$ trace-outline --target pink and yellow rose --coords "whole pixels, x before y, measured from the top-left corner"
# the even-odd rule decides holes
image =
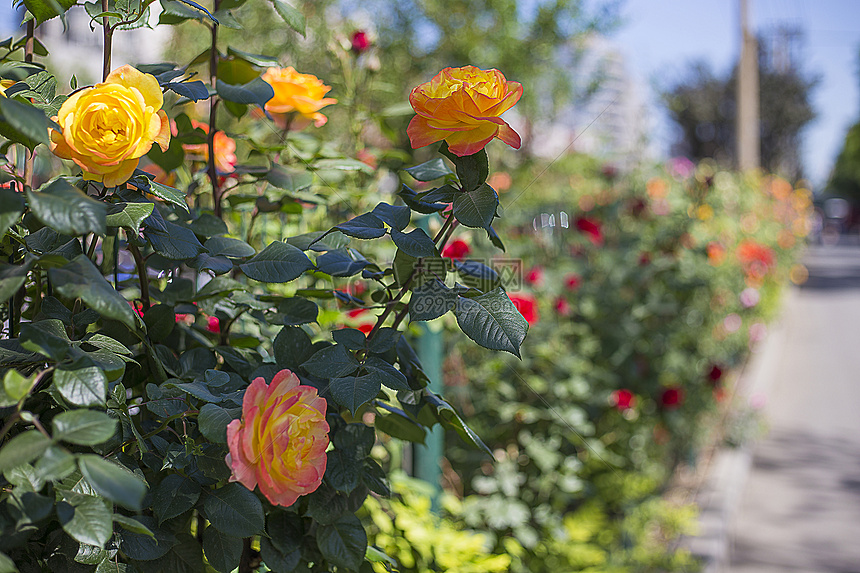
[[[326,468],[329,426],[325,419],[326,400],[318,396],[316,388],[301,384],[297,376],[286,368],[275,375],[270,385],[262,378],[255,378],[247,389],[243,399],[242,418],[231,422],[226,429],[229,451],[225,461],[232,471],[230,481],[238,481],[250,490],[258,486],[265,497],[274,505],[291,506],[299,496],[314,492],[320,485]]]
[[[420,148],[442,140],[446,141],[450,152],[458,156],[467,156],[478,152],[496,137],[517,150],[521,144],[520,137],[500,116],[515,105],[522,95],[523,89],[520,83],[506,80],[505,76],[497,70],[482,70],[471,65],[459,68],[446,68],[429,81],[414,88],[408,98],[416,114],[406,130],[413,148]]]
[[[161,109],[163,102],[162,92],[155,77],[141,72],[128,64],[110,72],[104,82],[74,93],[63,104],[53,120],[61,126],[63,132],[51,131],[51,150],[56,156],[74,161],[83,171],[84,179],[103,182],[106,187],[114,187],[126,182],[137,167],[140,159],[156,143],[166,152],[170,137],[169,122],[166,113]]]
[[[281,68],[270,67],[261,78],[271,85],[274,91],[274,96],[265,104],[265,109],[278,120],[286,125],[286,114],[296,112],[298,121],[293,121],[290,126],[300,130],[312,121],[316,127],[320,127],[327,122],[327,117],[318,111],[324,107],[338,102],[334,98],[325,98],[325,94],[332,89],[314,75],[298,73],[293,67]]]

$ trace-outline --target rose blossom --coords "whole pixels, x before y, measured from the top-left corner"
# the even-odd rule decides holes
[[[539,314],[536,300],[533,296],[526,294],[509,294],[509,298],[514,304],[519,312],[526,320],[530,327],[539,321]]]
[[[612,392],[610,396],[611,403],[620,411],[623,411],[635,407],[636,400],[635,397],[631,391],[626,389],[621,389]]]
[[[244,394],[241,420],[233,420],[227,427],[228,454],[225,461],[232,471],[230,481],[238,481],[250,490],[259,485],[261,493],[274,505],[291,506],[298,497],[315,491],[320,485],[326,468],[329,426],[325,419],[326,400],[318,396],[316,388],[301,384],[295,374],[285,369],[277,373],[269,385],[262,377],[254,379]]]
[[[678,386],[671,386],[664,389],[660,398],[660,402],[664,409],[669,410],[677,409],[683,404],[685,397],[684,389]]]
[[[575,225],[578,230],[585,234],[592,243],[596,246],[602,245],[603,241],[603,237],[600,222],[591,218],[581,217],[576,220]]]
[[[318,110],[328,105],[337,103],[336,99],[323,97],[332,88],[324,84],[320,79],[313,75],[299,73],[293,67],[281,68],[270,67],[261,78],[271,85],[274,91],[274,96],[265,104],[265,109],[286,125],[286,114],[296,112],[300,121],[294,121],[292,125],[297,129],[303,128],[313,120],[315,127],[320,127],[327,122],[327,117]]]
[[[482,70],[471,65],[459,68],[445,68],[429,81],[414,88],[408,99],[416,113],[407,128],[407,134],[413,148],[420,148],[442,140],[446,141],[451,153],[462,157],[479,152],[493,139],[497,137],[515,149],[519,149],[521,144],[520,137],[500,116],[515,105],[522,95],[523,89],[520,83],[506,80],[505,76],[497,70]]]
[[[471,250],[468,244],[464,241],[457,239],[445,247],[442,252],[443,257],[460,260],[469,255]]]

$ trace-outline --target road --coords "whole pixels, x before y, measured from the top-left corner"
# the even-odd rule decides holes
[[[776,367],[772,368],[773,379],[768,382],[766,413],[770,426],[769,435],[756,446],[751,469],[731,531],[730,573],[860,573],[860,246],[842,244],[830,247],[811,247],[804,261],[811,273],[808,282],[791,294],[783,314],[784,334]]]

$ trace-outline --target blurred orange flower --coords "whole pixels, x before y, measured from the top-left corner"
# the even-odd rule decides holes
[[[237,160],[235,153],[236,147],[235,140],[226,135],[223,131],[216,131],[214,138],[215,164],[217,171],[221,173],[233,173]],[[200,143],[198,144],[187,144],[183,145],[184,152],[201,156],[204,161],[208,161],[209,151],[207,143]],[[205,133],[209,134],[209,128],[208,124],[192,120],[191,122],[193,127],[202,129]]]
[[[228,454],[225,461],[232,471],[230,481],[238,481],[251,491],[259,484],[261,493],[274,505],[291,506],[299,496],[314,492],[320,485],[326,469],[329,426],[325,419],[327,402],[319,396],[316,388],[301,384],[294,373],[286,369],[276,373],[270,385],[261,377],[252,381],[244,394],[241,419],[232,421],[227,427]]]
[[[318,111],[323,107],[337,103],[336,99],[323,97],[332,88],[324,84],[320,79],[313,75],[299,73],[293,67],[281,68],[270,67],[261,78],[271,85],[274,91],[274,96],[265,104],[265,109],[272,114],[276,114],[286,126],[286,114],[297,112],[299,121],[293,121],[291,126],[297,129],[305,128],[312,120],[317,128],[327,123],[327,117]]]
[[[739,245],[736,252],[739,260],[744,268],[745,273],[749,276],[753,278],[759,279],[765,276],[770,269],[775,265],[776,260],[775,253],[769,247],[762,245],[751,239],[745,239]]]
[[[413,148],[420,148],[442,140],[446,141],[451,152],[458,156],[466,156],[479,152],[493,139],[497,137],[515,149],[519,149],[521,144],[520,137],[500,116],[515,105],[522,95],[523,88],[520,83],[506,80],[502,73],[494,69],[484,71],[471,65],[459,68],[445,68],[431,80],[414,88],[408,98],[416,114],[406,130]]]

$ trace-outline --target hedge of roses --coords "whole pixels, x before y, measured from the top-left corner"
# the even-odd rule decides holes
[[[446,397],[470,416],[478,433],[494,452],[494,462],[454,444],[447,452],[453,471],[445,476],[449,488],[463,496],[459,506],[449,506],[449,517],[465,528],[491,535],[489,545],[498,555],[510,555],[512,572],[686,570],[696,567],[688,554],[675,550],[678,535],[695,532],[695,508],[660,498],[677,465],[694,464],[713,413],[729,406],[731,374],[764,336],[785,283],[803,280],[803,267],[794,262],[807,231],[811,206],[809,193],[777,177],[736,175],[705,164],[696,167],[683,160],[622,176],[587,157],[572,156],[556,162],[547,172],[542,164],[515,173],[514,180],[528,183],[540,174],[544,194],[537,198],[514,186],[501,197],[508,222],[519,227],[504,256],[484,252],[478,235],[450,245],[446,255],[464,261],[485,260],[500,273],[496,280],[512,280],[504,271],[520,260],[523,264],[518,291],[508,282],[509,295],[531,326],[522,362],[503,358],[483,360],[453,337],[446,362]]]
[[[475,267],[459,268],[439,256],[464,228],[478,230],[500,249],[504,244],[493,226],[499,203],[485,146],[496,137],[515,147],[519,139],[498,115],[515,104],[523,88],[494,69],[447,68],[412,94],[419,120],[408,130],[416,146],[433,143],[442,156],[407,169],[401,176],[408,185],[380,194],[371,166],[347,155],[317,132],[327,122],[324,111],[337,104],[324,80],[271,58],[219,43],[220,26],[241,26],[233,12],[244,0],[214,0],[211,11],[192,1],[161,1],[160,24],[205,27],[210,47],[191,62],[111,67],[111,38],[148,22],[151,1],[87,3],[85,8],[104,44],[102,81],[78,88],[76,78],[52,76],[40,59],[50,50],[35,39],[37,27],[70,7],[66,1],[25,0],[27,33],[0,43],[2,161],[0,300],[8,301],[0,350],[2,427],[0,431],[0,571],[314,571],[359,571],[392,559],[371,545],[357,513],[369,495],[389,496],[388,473],[373,450],[378,433],[399,442],[420,442],[436,423],[454,429],[469,446],[490,452],[453,406],[427,388],[428,379],[407,335],[407,323],[453,314],[460,329],[479,346],[518,355],[529,326],[502,287],[463,286],[445,277],[474,275]],[[298,35],[304,32],[304,15],[281,0],[271,0],[272,10]],[[356,57],[364,45],[358,36],[343,57]]]

